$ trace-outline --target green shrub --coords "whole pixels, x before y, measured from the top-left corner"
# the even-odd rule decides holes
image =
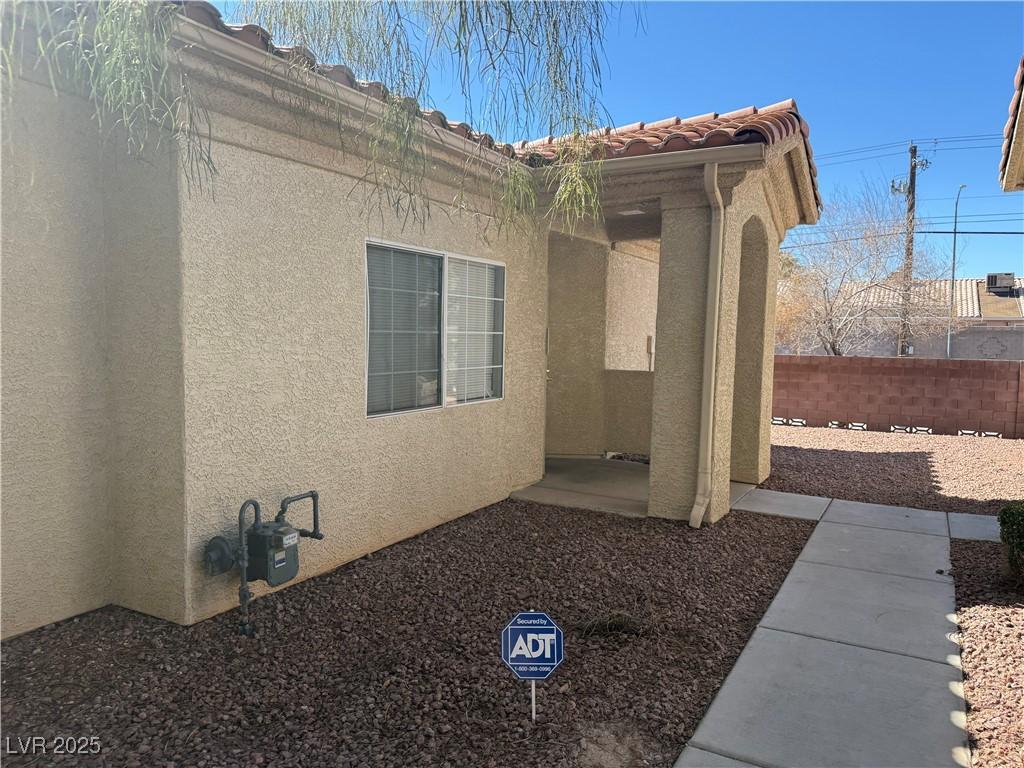
[[[1010,570],[1018,578],[1024,578],[1024,500],[1010,503],[1003,507],[998,516],[1001,540],[1006,545]]]

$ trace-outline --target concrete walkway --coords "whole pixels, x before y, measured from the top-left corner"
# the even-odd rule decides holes
[[[998,523],[996,516],[963,513],[932,511],[779,492],[733,483],[732,509],[818,521],[824,521],[940,535],[949,538],[1000,541]]]
[[[967,539],[1000,540],[996,517],[973,514],[933,512],[899,507],[865,504],[759,489],[751,485],[733,482],[731,486],[731,509],[795,517],[819,521],[827,508],[834,521],[876,526],[884,520],[880,527],[899,527],[902,521],[903,529]],[[552,505],[579,508],[642,517],[647,513],[649,466],[640,463],[594,458],[547,458],[544,478],[536,484],[513,493],[512,498]]]
[[[890,768],[926,768],[970,765],[950,558],[950,537],[999,541],[996,517],[914,509],[783,493],[732,483],[731,509],[815,521],[817,526],[674,768],[733,766],[762,768],[839,767]],[[600,459],[548,459],[545,480],[512,496],[543,503],[641,516],[646,514],[648,466]]]
[[[962,524],[944,513],[796,496],[766,491],[749,491],[736,501],[735,509],[821,520],[683,753],[675,767],[755,766],[781,768],[808,766],[844,766],[925,768],[969,765],[953,588],[949,555],[950,529]]]

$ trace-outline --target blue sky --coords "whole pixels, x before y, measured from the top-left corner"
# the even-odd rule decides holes
[[[1001,137],[1012,92],[1012,79],[1024,48],[1024,3],[792,3],[653,3],[646,6],[646,29],[638,32],[628,9],[607,47],[609,67],[605,83],[605,103],[617,124],[769,104],[793,97],[810,126],[815,157],[849,149],[901,142],[899,146],[819,161],[819,182],[824,199],[837,184],[852,190],[866,178],[886,184],[893,177],[907,175],[906,141],[913,138],[932,165],[918,175],[918,214],[951,217],[958,184],[967,183],[960,205],[961,229],[1024,230],[1024,195],[1002,193],[997,184]],[[958,275],[981,275],[988,271],[1024,271],[1024,236],[977,236],[958,238]],[[1000,137],[931,145],[926,138],[995,135]],[[935,252],[948,256],[951,238],[932,235]],[[836,162],[891,153],[897,155],[853,162]],[[987,223],[968,226],[972,218]],[[944,149],[971,146],[985,149]]]
[[[607,40],[602,99],[615,124],[771,104],[792,96],[809,124],[823,198],[839,185],[852,190],[867,180],[887,186],[889,179],[907,174],[906,142],[914,138],[932,166],[918,175],[918,217],[947,217],[931,228],[948,229],[958,184],[968,184],[960,201],[961,229],[1024,230],[1024,193],[1003,194],[998,187],[999,147],[1017,64],[1024,50],[1024,3],[895,2],[685,3],[660,2],[644,5],[645,26],[638,30],[633,6],[625,5]],[[978,276],[990,271],[1024,272],[1024,236],[979,236],[958,238],[958,274]],[[453,119],[465,112],[459,95],[435,91],[434,104]],[[918,241],[948,260],[951,237],[920,235]],[[828,153],[895,143],[871,152],[827,158]],[[932,144],[928,139],[965,136],[981,138]],[[233,3],[219,3],[230,17]]]

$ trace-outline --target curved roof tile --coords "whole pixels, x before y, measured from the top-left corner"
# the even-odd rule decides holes
[[[1003,134],[1004,138],[1002,145],[999,175],[1001,182],[1005,176],[1016,123],[1021,111],[1021,102],[1024,97],[1024,56],[1022,56],[1014,77],[1014,91],[1009,104],[1007,121],[1004,126]]]

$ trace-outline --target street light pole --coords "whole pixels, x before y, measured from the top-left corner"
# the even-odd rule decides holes
[[[952,328],[955,305],[955,283],[956,265],[957,231],[958,208],[960,195],[967,185],[962,183],[959,187],[955,203],[954,212],[952,254],[952,263],[950,287],[950,297],[949,314],[947,332],[947,359],[951,359],[951,346]]]

